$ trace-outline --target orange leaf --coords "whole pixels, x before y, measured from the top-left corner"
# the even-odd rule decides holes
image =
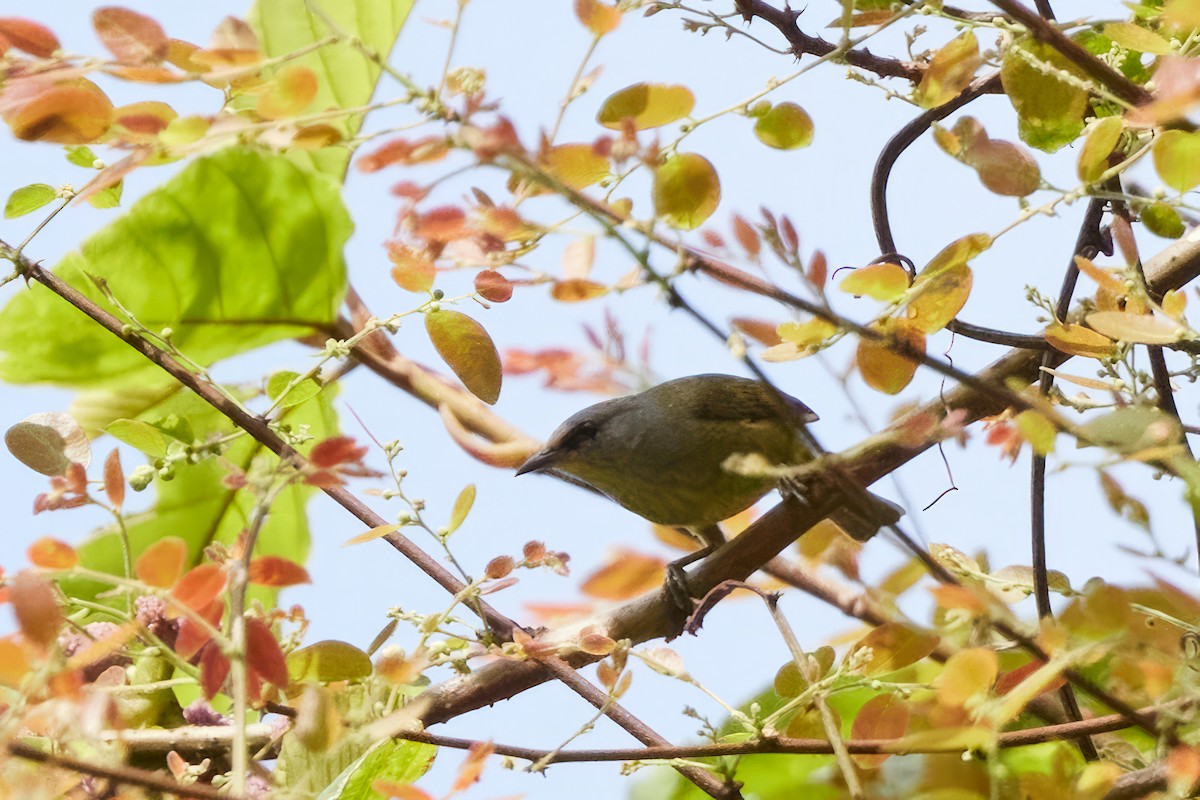
[[[43,648],[48,647],[56,638],[61,626],[62,617],[56,591],[48,581],[33,572],[26,570],[17,574],[9,584],[9,595],[20,630],[29,641]]]
[[[560,302],[580,302],[600,297],[608,292],[608,287],[603,284],[583,278],[573,278],[564,280],[555,281],[551,290],[551,297]]]
[[[606,565],[589,576],[580,587],[581,591],[590,596],[606,600],[625,600],[661,586],[665,577],[665,563],[662,559],[621,548]]]
[[[410,784],[400,784],[396,782],[384,779],[380,779],[372,782],[371,787],[377,794],[397,800],[435,800],[432,795],[420,788]]]
[[[97,140],[111,127],[113,106],[105,93],[95,84],[83,77],[55,82],[42,78],[28,78],[11,81],[5,87],[0,102],[3,117],[17,138],[28,141],[43,141],[69,145],[86,144]]]
[[[183,573],[188,555],[188,546],[182,538],[174,536],[166,536],[147,547],[137,559],[134,566],[135,574],[139,580],[151,586],[165,588],[173,586]]]
[[[602,3],[597,0],[575,0],[574,7],[575,13],[580,22],[592,32],[595,36],[599,37],[611,32],[618,26],[621,18],[621,12],[618,8]]]
[[[853,722],[851,736],[856,739],[898,739],[906,733],[910,716],[908,708],[900,698],[891,694],[881,694],[868,701],[859,711]],[[889,758],[891,754],[858,754],[851,757],[861,769],[873,769],[878,767]]]
[[[463,791],[480,780],[486,759],[494,752],[494,747],[489,742],[477,742],[470,747],[467,757],[459,768],[453,785],[451,789],[451,793]]]
[[[75,550],[70,544],[51,537],[42,537],[31,545],[28,549],[27,554],[32,565],[46,569],[65,570],[75,566],[78,562],[78,556]]]
[[[488,404],[494,404],[499,398],[502,382],[502,368],[499,355],[491,338],[481,324],[466,315],[452,310],[441,309],[427,313],[425,319],[427,331],[436,351],[471,393]]]
[[[105,460],[104,469],[104,485],[106,494],[112,506],[119,512],[122,508],[125,495],[124,473],[120,461],[119,452],[115,447]]]
[[[950,707],[966,707],[969,702],[989,691],[996,679],[999,669],[999,662],[995,651],[985,648],[970,648],[953,654],[947,661],[942,671],[934,680],[934,686],[939,704]]]
[[[939,636],[920,632],[901,624],[888,622],[877,627],[851,647],[848,658],[866,648],[871,648],[872,654],[862,667],[864,675],[873,676],[894,671],[918,661],[932,653],[939,642]]]
[[[265,119],[274,120],[296,115],[305,109],[315,98],[319,89],[317,76],[308,68],[297,65],[281,68],[269,83],[267,92],[260,96],[257,106],[257,113]]]
[[[175,604],[197,612],[207,607],[219,596],[226,586],[226,574],[218,564],[206,563],[195,567],[181,577],[171,590],[170,597]],[[174,614],[170,608],[167,616],[179,616],[178,610]]]
[[[307,583],[311,583],[311,578],[304,567],[290,560],[276,556],[260,556],[252,559],[249,566],[249,581],[257,585],[277,587],[283,587]]]
[[[900,354],[890,342],[864,338],[859,341],[856,359],[857,366],[867,385],[886,394],[898,394],[912,381],[919,363]],[[919,352],[924,352],[926,338],[922,332],[902,321],[890,320],[878,327],[898,341]]]
[[[0,685],[15,689],[19,689],[24,677],[29,673],[31,666],[30,658],[25,645],[10,635],[9,637],[0,638]]]

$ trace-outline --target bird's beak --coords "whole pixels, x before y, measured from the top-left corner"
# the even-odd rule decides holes
[[[555,450],[548,448],[544,448],[528,458],[517,470],[515,475],[520,476],[528,473],[540,471],[554,466],[559,459],[559,453]]]

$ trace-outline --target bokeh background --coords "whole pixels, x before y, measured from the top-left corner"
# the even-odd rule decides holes
[[[337,404],[345,433],[366,440],[351,408],[379,441],[400,440],[409,495],[425,498],[431,521],[447,519],[455,495],[468,482],[479,486],[475,508],[451,544],[471,571],[535,538],[571,554],[571,577],[522,572],[520,585],[488,599],[517,620],[529,620],[524,603],[580,600],[577,585],[619,546],[673,556],[649,535],[649,525],[604,500],[548,478],[513,476],[471,460],[448,439],[432,411],[360,368],[346,376]],[[712,159],[722,178],[723,200],[707,226],[728,236],[733,212],[754,220],[761,205],[795,220],[804,253],[823,249],[832,268],[863,265],[876,256],[867,200],[870,171],[881,145],[917,111],[873,86],[846,79],[847,69],[831,64],[813,70],[771,96],[803,105],[817,125],[812,147],[784,153],[755,140],[749,120],[732,114],[698,130],[683,147]],[[593,87],[569,109],[558,141],[590,141],[602,132],[593,115],[606,95],[637,81],[687,84],[697,96],[696,117],[734,104],[798,67],[792,58],[767,51],[743,37],[684,32],[680,11],[665,11],[649,18],[629,13],[592,59],[604,68]],[[919,458],[876,489],[906,503],[908,528],[925,540],[988,553],[993,566],[1028,563],[1028,462],[1024,455],[1012,466],[974,430],[966,447],[946,446],[955,490],[921,511],[953,483],[936,451]],[[591,38],[565,2],[475,0],[466,10],[452,64],[485,69],[488,90],[528,144],[549,125]],[[741,372],[725,347],[648,286],[581,304],[555,304],[544,287],[526,288],[495,309],[463,308],[485,324],[500,348],[589,348],[582,325],[602,329],[606,312],[615,315],[633,351],[648,341],[649,365],[657,379],[708,371]],[[313,585],[286,590],[280,602],[302,604],[313,622],[309,641],[337,637],[365,648],[382,626],[387,608],[434,609],[445,605],[443,592],[383,542],[342,548],[362,527],[334,503],[318,495],[310,504]],[[1154,572],[1196,591],[1195,570],[1134,556],[1123,548],[1147,549],[1147,538],[1106,508],[1093,469],[1060,467],[1096,462],[1097,456],[1067,446],[1051,459],[1048,495],[1049,562],[1079,586],[1092,577],[1135,582]],[[974,175],[924,138],[903,156],[891,179],[891,212],[899,248],[921,266],[947,243],[970,232],[1002,230],[1021,212],[1016,201],[988,194]],[[974,261],[976,286],[962,318],[983,324],[1034,332],[1039,312],[1024,300],[1025,285],[1055,295],[1086,203],[1077,202],[1023,224]],[[693,677],[735,705],[764,689],[788,653],[762,607],[745,600],[727,602],[709,617],[702,636],[673,642]],[[923,372],[899,397],[880,397],[852,376],[846,392],[838,379],[853,355],[850,341],[819,358],[768,366],[773,380],[821,413],[818,435],[830,449],[852,444],[907,403],[935,397],[942,379]],[[428,181],[445,167],[364,173],[351,169],[344,195],[357,229],[346,252],[352,281],[379,316],[414,307],[421,301],[393,284],[382,243],[393,233],[399,203],[388,191],[398,180]],[[593,711],[567,689],[550,684],[437,729],[447,734],[551,748],[577,729]],[[32,500],[45,482],[3,451],[0,455],[0,497],[8,523],[0,544],[0,563],[11,573],[26,564],[25,548],[44,534],[77,543],[104,518],[88,509],[31,516]],[[613,764],[557,765],[541,778],[493,766],[469,796],[610,798],[631,788]],[[724,713],[713,701],[680,683],[639,668],[624,704],[671,741],[687,741],[698,724],[681,713],[687,705],[718,721]],[[438,82],[457,3],[420,0],[393,51],[392,64],[426,86]],[[538,438],[598,395],[545,391],[538,376],[508,377],[496,412]],[[1145,501],[1165,550],[1182,556],[1194,545],[1180,487],[1141,470],[1117,470],[1128,491]],[[55,147],[22,143],[0,135],[0,194],[34,182],[56,185],[87,180]],[[131,0],[126,5],[160,19],[170,36],[203,43],[223,16],[247,14],[242,2],[164,3]],[[88,22],[95,3],[53,0],[2,9],[46,23],[72,52],[102,53]],[[69,208],[30,244],[28,256],[51,265],[122,210],[98,211],[85,205]],[[787,320],[785,309],[685,276],[677,286],[700,309],[725,326],[734,315]],[[794,591],[782,604],[805,645],[854,641],[857,623]],[[310,351],[296,344],[285,344],[219,365],[215,375],[229,381],[255,381],[271,370],[308,368]],[[6,427],[35,412],[67,409],[71,394],[51,387],[0,386],[0,425]],[[959,367],[976,368],[1002,351],[942,334],[930,341],[930,352],[947,351]],[[985,97],[969,108],[994,137],[1016,139],[1011,111],[1004,97]],[[472,185],[502,197],[504,175],[480,171],[442,185],[435,197],[448,204],[464,199]],[[182,113],[212,111],[220,100],[208,86],[162,88],[160,95]],[[904,558],[896,546],[880,538],[868,545],[861,561],[865,582],[880,579]],[[1037,156],[1047,182],[1058,187],[1075,187],[1074,150]],[[424,363],[438,363],[419,322],[405,326],[393,340],[402,353]],[[123,208],[166,179],[177,166],[139,170],[126,183]],[[625,254],[601,244],[595,277],[611,283],[634,266]],[[462,755],[446,751],[422,785],[435,794],[446,791]],[[1120,4],[1059,0],[1058,17],[1121,15]],[[807,32],[822,28],[839,14],[837,3],[814,0],[799,19]],[[576,746],[628,746],[632,739],[603,720]],[[553,274],[571,235],[555,236],[527,262]],[[931,19],[912,51],[939,47],[957,34],[947,22]],[[909,21],[869,43],[875,52],[903,54]],[[26,237],[40,217],[0,221],[0,236],[10,244]],[[553,199],[534,199],[524,210],[536,219],[555,220],[566,210]],[[390,109],[369,117],[367,131],[404,124],[412,112]],[[104,83],[117,103],[145,98],[145,87]],[[647,184],[634,179],[622,190],[643,210],[650,205]],[[877,306],[846,297],[839,309],[865,320]],[[1168,244],[1138,230],[1144,257]],[[1185,393],[1179,401],[1185,420],[1197,413],[1195,398]],[[758,21],[749,31],[777,45],[776,33]],[[0,289],[0,303],[24,289],[15,281]],[[372,503],[388,519],[401,509],[373,498]],[[438,279],[450,295],[466,274]],[[1146,166],[1134,172],[1151,189],[1158,182]],[[926,595],[917,591],[910,610],[919,617]],[[776,269],[769,276],[794,287],[794,277]],[[14,627],[8,612],[0,613],[0,634]],[[1030,199],[1037,206],[1055,195],[1041,191]],[[385,79],[379,97],[400,91]],[[1066,370],[1090,375],[1085,365],[1071,363]],[[125,451],[127,472],[141,458]],[[414,638],[402,629],[395,640],[402,645]]]

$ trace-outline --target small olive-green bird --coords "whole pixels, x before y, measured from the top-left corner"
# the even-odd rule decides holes
[[[756,380],[717,374],[705,374],[668,381],[639,394],[602,401],[571,416],[553,433],[544,448],[525,461],[515,473],[550,472],[590,486],[641,517],[657,524],[686,528],[711,549],[725,541],[716,524],[746,509],[778,485],[776,476],[739,474],[723,467],[733,454],[760,454],[771,465],[794,466],[812,460],[812,452],[800,429],[819,417],[803,403]],[[863,503],[875,506],[867,513],[846,505],[832,518],[856,538],[864,540],[875,534],[882,523],[894,522],[902,512],[892,503],[864,492]]]

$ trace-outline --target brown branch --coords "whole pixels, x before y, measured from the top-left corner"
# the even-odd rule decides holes
[[[992,4],[1025,26],[1034,38],[1049,45],[1077,66],[1087,75],[1121,99],[1134,106],[1146,104],[1152,99],[1151,93],[1143,87],[1135,83],[1103,62],[1064,34],[1060,29],[1034,11],[1015,0],[991,0]]]
[[[6,748],[11,755],[24,759],[46,764],[81,774],[109,780],[117,784],[142,787],[181,797],[203,800],[238,800],[239,796],[230,794],[207,784],[181,784],[172,779],[156,773],[130,767],[103,765],[67,756],[40,750],[22,742],[10,741]]]
[[[826,740],[809,738],[773,737],[733,743],[705,744],[664,747],[564,750],[555,751],[489,742],[489,746],[496,754],[549,764],[579,762],[634,761],[682,758],[686,759],[765,754],[830,755],[834,753],[832,744]],[[999,733],[998,744],[1001,748],[1012,748],[1077,738],[1130,728],[1130,722],[1118,713],[1082,721],[1058,724]],[[904,748],[898,740],[880,739],[845,739],[844,743],[848,752],[855,754],[906,754],[962,752],[961,746],[947,746],[927,745],[915,748]],[[468,749],[481,745],[481,741],[462,738],[441,736],[422,731],[398,734],[398,738],[454,749]]]
[[[168,353],[126,328],[121,321],[55,275],[0,242],[0,246],[26,279],[38,282],[79,310],[103,328],[119,338],[191,390],[281,458],[299,466],[307,465],[307,460],[270,430],[265,421],[252,415],[191,372]],[[574,671],[572,667],[557,657],[549,656],[540,661],[546,675],[562,682],[646,745],[664,745],[667,741],[617,703],[611,701],[605,693]],[[450,593],[457,594],[466,588],[459,580],[406,537],[394,531],[383,538]],[[372,529],[386,525],[386,521],[344,488],[334,487],[322,490]],[[724,784],[705,770],[684,766],[677,770],[714,798],[739,797],[736,788]],[[468,606],[482,615],[493,632],[509,639],[518,625],[481,600]]]
[[[735,0],[736,9],[748,23],[756,16],[775,27],[788,42],[797,59],[804,55],[824,56],[838,49],[836,45],[819,37],[807,35],[798,28],[797,21],[800,13],[789,8],[780,9],[760,0]],[[913,62],[875,55],[866,50],[851,49],[841,57],[846,63],[873,73],[881,77],[902,78],[917,84],[924,74],[924,65]]]
[[[1003,411],[1007,403],[988,394],[960,386],[945,392],[943,397],[912,412],[892,426],[834,457],[839,465],[863,486],[870,485],[953,433],[938,427],[948,412],[958,411],[963,425]],[[785,501],[768,512],[746,531],[705,559],[688,578],[694,596],[701,596],[726,579],[743,580],[794,541],[803,532],[824,518],[832,508],[821,506],[804,509]],[[423,718],[427,725],[453,718],[473,709],[508,698],[548,679],[536,662],[501,661],[483,666],[473,672],[431,688],[423,696],[431,702]],[[575,630],[590,625],[616,639],[629,638],[634,644],[662,636],[670,629],[666,611],[669,606],[661,592],[651,592],[603,615],[584,620],[571,628],[553,632],[553,641],[571,642]],[[979,378],[989,384],[1015,379],[1028,384],[1037,378],[1041,357],[1034,351],[1015,351],[980,372]],[[598,659],[578,653],[566,656],[568,662],[577,667]],[[911,432],[918,425],[923,434]]]

